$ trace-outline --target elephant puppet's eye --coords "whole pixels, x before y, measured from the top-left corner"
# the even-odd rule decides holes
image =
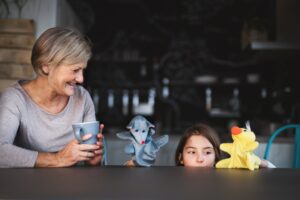
[[[135,132],[138,132],[138,129],[136,129]]]

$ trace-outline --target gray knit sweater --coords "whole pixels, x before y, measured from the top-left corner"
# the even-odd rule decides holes
[[[1,94],[0,101],[0,168],[9,167],[33,167],[36,161],[38,152],[56,152],[64,148],[67,143],[71,141],[74,137],[72,130],[72,123],[88,121],[95,121],[95,111],[93,103],[89,94],[83,87],[79,86],[77,87],[74,95],[70,97],[67,105],[64,110],[57,114],[51,114],[44,110],[35,103],[20,85],[23,81],[20,81],[14,85],[8,88]]]

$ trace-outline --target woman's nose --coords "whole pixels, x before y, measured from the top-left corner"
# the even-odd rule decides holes
[[[84,79],[83,75],[83,71],[80,71],[76,74],[76,78],[75,79],[77,83],[83,83]]]

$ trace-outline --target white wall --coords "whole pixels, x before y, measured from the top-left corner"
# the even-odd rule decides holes
[[[81,22],[71,7],[66,0],[58,0],[57,3],[57,11],[56,26],[61,26],[76,27],[78,30],[83,31],[83,26]]]
[[[66,0],[28,0],[23,9],[22,12],[21,18],[28,19],[34,19],[36,26],[36,37],[39,37],[42,32],[49,28],[56,26],[72,26],[77,28],[81,31],[82,26],[79,20]],[[11,2],[9,6],[10,8],[10,14],[7,18],[18,18],[18,11],[16,6]]]
[[[294,144],[289,142],[273,142],[273,144],[271,146],[270,152],[268,160],[274,164],[276,166],[280,168],[291,168],[293,163],[293,158]],[[259,146],[255,151],[255,154],[262,158],[263,158],[265,152],[266,144],[265,142],[261,142]]]

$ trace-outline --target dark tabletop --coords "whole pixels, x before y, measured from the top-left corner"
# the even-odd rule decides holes
[[[253,171],[232,169],[207,169],[176,167],[154,167],[146,168],[138,167],[134,168],[118,167],[83,167],[79,168],[39,169],[0,169],[0,199],[253,199],[300,199],[300,170],[286,169],[262,169]]]

